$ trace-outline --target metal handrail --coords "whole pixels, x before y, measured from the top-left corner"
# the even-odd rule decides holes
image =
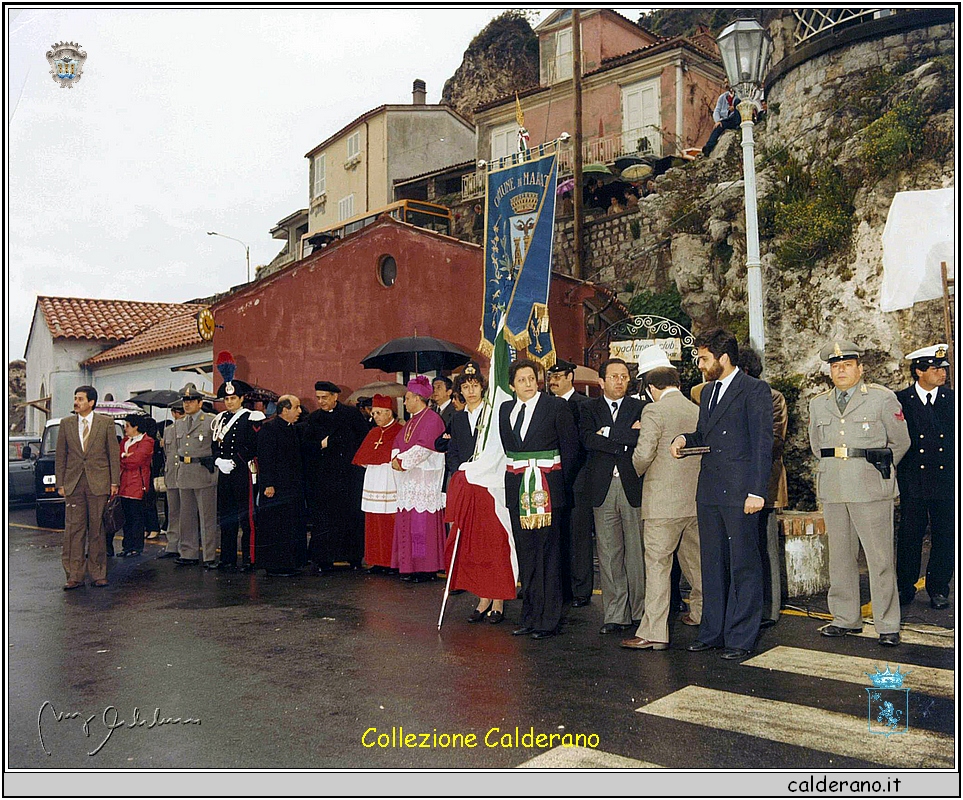
[[[876,8],[866,9],[825,8],[821,9],[794,9],[793,13],[796,19],[796,27],[794,31],[794,42],[796,46],[823,35],[837,27],[852,24],[868,18],[872,19],[893,14],[894,10]]]

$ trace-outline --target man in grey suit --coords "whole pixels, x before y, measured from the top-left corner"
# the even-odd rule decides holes
[[[106,541],[103,529],[103,512],[109,498],[117,494],[120,482],[119,446],[112,419],[108,416],[94,413],[98,395],[93,386],[81,386],[75,390],[73,404],[75,415],[61,418],[55,456],[55,470],[58,493],[65,499],[65,526],[62,555],[62,562],[66,575],[65,592],[82,587],[88,572],[95,587],[107,587]]]
[[[631,649],[666,650],[669,642],[670,585],[673,556],[677,548],[680,566],[690,586],[689,611],[682,620],[687,625],[699,625],[702,617],[702,587],[700,549],[696,502],[696,493],[700,469],[699,458],[674,459],[670,452],[670,444],[679,431],[695,429],[700,410],[681,393],[679,371],[670,363],[661,347],[651,345],[639,354],[639,373],[653,402],[646,405],[641,415],[639,437],[632,459],[637,474],[644,477],[641,506],[645,568],[645,611],[635,636],[621,641],[621,646]]]
[[[586,494],[594,510],[594,514],[604,620],[599,632],[604,635],[629,630],[639,625],[644,608],[645,583],[639,508],[641,501],[641,482],[632,465],[632,455],[639,436],[642,401],[626,395],[630,378],[626,363],[620,359],[610,359],[600,364],[599,373],[603,395],[586,403],[580,410],[580,435],[588,457],[586,468]]]
[[[834,621],[820,630],[823,636],[841,637],[862,632],[857,554],[861,544],[866,556],[875,629],[881,646],[897,646],[900,642],[900,613],[895,566],[893,503],[898,493],[895,467],[910,447],[910,439],[902,408],[894,392],[884,387],[863,382],[862,350],[850,341],[838,340],[826,345],[819,354],[829,365],[834,388],[810,400],[809,436],[812,452],[819,460],[817,470],[817,498],[821,501],[829,543],[830,587],[827,600]]]
[[[164,473],[167,507],[166,531],[167,543],[165,550],[158,559],[179,558],[180,532],[180,498],[177,480],[179,462],[177,458],[175,435],[175,423],[184,417],[183,400],[178,400],[170,408],[173,419],[166,427],[163,433],[162,442],[165,458],[165,469]]]
[[[212,414],[201,411],[203,396],[192,383],[188,383],[182,393],[185,416],[176,422],[174,436],[178,463],[177,480],[181,507],[179,557],[175,563],[179,565],[196,565],[202,548],[205,569],[217,568],[216,554],[219,543],[219,533],[216,523],[216,475],[212,450]]]

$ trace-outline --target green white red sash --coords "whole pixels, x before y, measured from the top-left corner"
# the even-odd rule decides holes
[[[559,450],[527,452],[507,452],[507,471],[522,475],[518,498],[520,523],[523,529],[535,529],[549,526],[552,522],[552,502],[548,483],[546,477],[549,472],[562,469]]]

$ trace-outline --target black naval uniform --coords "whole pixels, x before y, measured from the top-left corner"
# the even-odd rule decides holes
[[[910,434],[911,446],[899,465],[897,476],[900,493],[900,524],[897,545],[897,583],[901,600],[908,603],[915,594],[915,585],[920,573],[922,546],[928,521],[931,533],[931,549],[926,572],[925,586],[931,600],[936,594],[947,598],[954,565],[955,433],[954,424],[955,393],[945,387],[938,387],[932,408],[928,410],[918,394],[915,383],[897,393]]]
[[[213,434],[212,445],[213,457],[234,461],[234,468],[228,475],[218,470],[217,495],[217,518],[221,536],[220,564],[226,567],[237,566],[237,530],[241,527],[242,566],[247,567],[254,563],[254,496],[250,470],[247,463],[257,457],[256,437],[252,424],[251,411],[241,407],[232,425],[231,420],[235,415],[228,411],[224,411],[217,415],[211,425]]]

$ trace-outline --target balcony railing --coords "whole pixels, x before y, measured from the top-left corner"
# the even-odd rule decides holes
[[[656,149],[652,143],[658,143],[658,133],[649,128],[645,137],[638,131],[591,138],[583,142],[583,163],[600,163],[611,164],[618,158],[630,155],[660,154],[660,149]],[[462,189],[461,194],[463,202],[483,195],[485,191],[486,170],[479,170],[462,176]],[[571,140],[559,145],[558,156],[558,174],[571,173],[574,169],[574,147]]]
[[[826,8],[822,9],[794,9],[793,13],[797,20],[794,35],[794,41],[797,46],[835,30],[843,27],[877,18],[891,15],[894,11],[890,9],[865,9]]]

